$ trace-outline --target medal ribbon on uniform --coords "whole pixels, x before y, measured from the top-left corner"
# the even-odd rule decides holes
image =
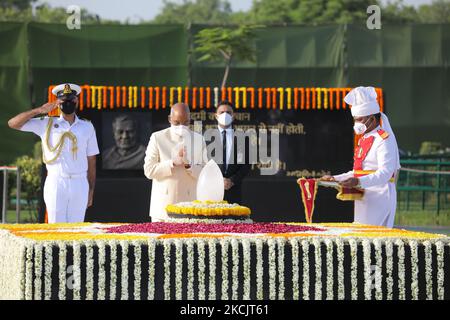
[[[307,223],[312,223],[312,218],[314,210],[314,203],[316,196],[317,192],[318,184],[316,179],[308,179],[303,177],[297,180],[300,187],[302,200],[304,207],[305,212],[305,216]]]

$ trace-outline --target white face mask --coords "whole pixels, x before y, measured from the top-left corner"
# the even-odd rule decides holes
[[[176,135],[181,137],[181,136],[185,135],[188,131],[189,127],[182,125],[171,125],[171,131]]]
[[[217,119],[218,123],[223,126],[226,127],[228,127],[232,122],[233,121],[232,117],[229,113],[225,112],[221,114],[217,117]]]
[[[367,127],[365,123],[357,122],[355,122],[353,127],[356,134],[360,135],[363,134],[367,131]],[[371,124],[372,118],[368,118],[370,119],[365,122]]]
[[[355,122],[354,127],[353,125],[354,131],[357,135],[365,134],[364,133],[366,132],[367,128],[365,124],[360,122]]]

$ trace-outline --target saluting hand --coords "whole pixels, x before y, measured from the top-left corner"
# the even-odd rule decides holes
[[[58,105],[58,103],[56,102],[49,102],[47,103],[46,103],[39,108],[40,113],[42,114],[46,114],[50,112],[55,109]]]

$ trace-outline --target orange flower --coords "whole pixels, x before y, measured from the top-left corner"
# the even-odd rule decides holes
[[[250,93],[250,108],[254,109],[257,102],[258,108],[262,109],[265,95],[265,108],[283,110],[285,97],[287,109],[293,108],[297,110],[323,109],[332,110],[347,109],[348,105],[343,100],[344,96],[353,88],[344,88],[296,87],[281,87],[277,88],[271,87],[260,88],[248,87],[221,87],[220,101],[226,99],[235,104],[236,108],[247,108],[247,94]],[[87,108],[94,108],[103,109],[107,108],[107,95],[109,90],[109,108],[138,108],[138,86],[97,86],[83,85],[80,95],[80,112]],[[146,101],[146,89],[149,93],[149,108],[164,109],[176,102],[175,89],[178,94],[178,102],[182,99],[182,87],[147,87],[140,86],[140,107],[145,109]],[[209,109],[212,104],[211,98],[212,87],[184,87],[184,103],[192,105],[192,109],[203,108]],[[375,88],[381,111],[384,110],[383,88]],[[53,85],[47,87],[47,98],[49,102],[57,100],[51,93]],[[189,94],[190,90],[192,95],[191,101],[189,101]],[[292,108],[291,102],[292,94],[294,99]],[[153,89],[155,93],[155,101],[153,101]]]

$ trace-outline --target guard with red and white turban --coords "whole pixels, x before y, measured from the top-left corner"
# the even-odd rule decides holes
[[[343,187],[358,187],[364,189],[364,195],[362,200],[355,200],[354,213],[354,221],[359,223],[373,225],[392,227],[394,223],[397,199],[395,182],[397,177],[397,173],[400,168],[399,155],[396,139],[386,115],[381,112],[377,99],[377,93],[373,87],[356,87],[345,96],[344,101],[351,106],[351,111],[354,121],[354,130],[356,134],[362,135],[355,150],[353,170],[339,175],[322,177],[323,180],[339,181]]]

